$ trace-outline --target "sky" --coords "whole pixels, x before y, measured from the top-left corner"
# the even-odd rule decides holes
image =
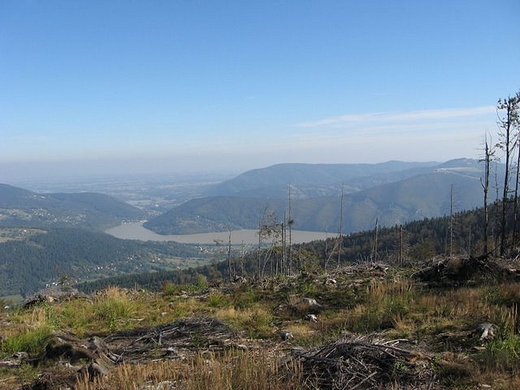
[[[401,0],[265,0],[259,1],[165,0],[80,0],[74,1],[0,0],[0,183],[37,176],[51,179],[127,173],[143,174],[204,171],[241,172],[280,163],[376,163],[390,160],[443,162],[457,157],[480,158],[486,131],[492,138],[497,131],[496,101],[520,91],[520,31],[518,27],[520,0],[441,0],[433,1]]]

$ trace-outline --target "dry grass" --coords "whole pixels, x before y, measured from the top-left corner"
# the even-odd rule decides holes
[[[110,288],[88,299],[78,299],[0,312],[0,355],[7,360],[13,352],[23,350],[35,355],[42,351],[48,334],[60,329],[75,333],[77,337],[169,323],[181,318],[210,315],[219,319],[263,347],[243,351],[231,350],[219,354],[201,350],[192,357],[175,361],[157,361],[146,364],[119,365],[110,370],[107,376],[92,381],[82,380],[76,389],[144,389],[175,384],[180,389],[284,389],[297,388],[301,375],[300,368],[294,363],[288,364],[283,357],[292,346],[313,347],[338,338],[346,332],[361,333],[379,333],[390,339],[403,338],[423,346],[438,360],[439,374],[445,377],[445,388],[470,388],[479,384],[490,384],[495,389],[520,389],[520,342],[518,312],[520,301],[520,283],[497,283],[491,286],[469,287],[445,290],[424,289],[407,277],[395,276],[369,279],[355,293],[350,289],[351,281],[338,279],[338,286],[329,292],[320,285],[305,288],[313,291],[318,301],[330,302],[319,309],[317,324],[305,320],[304,315],[308,309],[299,302],[300,292],[272,295],[268,291],[238,286],[235,291],[216,291],[203,295],[195,288],[193,293],[179,295]],[[10,369],[0,371],[0,389],[19,388],[22,376],[32,374]],[[481,341],[473,332],[476,325],[485,322],[493,323],[499,331],[494,339]],[[333,298],[343,293],[349,296],[348,307],[334,304]],[[296,307],[296,314],[279,314],[275,308],[281,305]],[[289,330],[295,338],[287,342],[279,338],[280,329]]]
[[[285,390],[297,388],[300,376],[299,366],[293,361],[284,361],[264,351],[229,352],[221,355],[204,352],[187,361],[158,361],[139,365],[123,364],[110,371],[107,376],[96,378],[93,382],[84,377],[77,386],[75,390],[128,389],[171,389],[195,390],[218,389]]]

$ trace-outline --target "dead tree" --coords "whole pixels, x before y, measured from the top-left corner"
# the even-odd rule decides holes
[[[483,251],[484,256],[488,256],[488,243],[489,221],[488,197],[489,193],[490,177],[490,166],[491,162],[494,157],[494,148],[490,146],[490,141],[489,143],[486,135],[484,147],[484,157],[482,161],[484,162],[484,178],[481,178],[481,182],[483,189],[484,193],[484,197],[483,201],[484,205],[484,219],[483,234],[484,240]]]
[[[283,240],[283,235],[284,223],[279,223],[274,212],[267,213],[267,207],[260,222],[259,231],[258,266],[259,278],[263,278],[267,264],[271,262],[271,274],[278,274],[283,266],[275,257],[275,266],[273,271],[272,267],[272,257],[279,242],[280,236]],[[266,251],[261,251],[262,243],[271,240],[270,246]],[[262,263],[261,256],[261,252],[264,252],[264,258]]]
[[[378,218],[376,218],[374,230],[374,241],[373,250],[372,261],[373,263],[377,262],[378,254],[378,243],[379,225]]]
[[[497,119],[499,142],[497,145],[504,151],[505,165],[504,182],[502,198],[501,226],[500,255],[503,256],[506,254],[506,241],[507,233],[506,228],[507,214],[510,192],[510,176],[512,165],[512,158],[517,145],[518,135],[515,131],[519,125],[519,115],[520,93],[517,93],[515,96],[504,99],[499,99],[497,106]]]
[[[341,261],[341,255],[343,251],[343,215],[344,189],[342,184],[341,191],[340,204],[339,219],[338,236],[336,240],[333,248],[324,265],[324,269],[326,270],[328,269],[328,265],[333,255],[337,253],[337,267],[339,268]]]
[[[288,216],[286,221],[286,225],[288,229],[288,233],[287,266],[287,273],[290,274],[294,271],[292,261],[292,227],[294,223],[294,219],[292,215],[291,194],[291,185],[289,185],[288,190]]]
[[[514,197],[513,226],[513,245],[517,245],[516,244],[518,225],[518,221],[519,207],[518,200],[520,172],[520,130],[519,108],[520,104],[520,91],[511,99],[513,100],[512,104],[513,112],[510,117],[510,119],[513,123],[511,124],[514,126],[516,134],[517,153],[515,183]]]

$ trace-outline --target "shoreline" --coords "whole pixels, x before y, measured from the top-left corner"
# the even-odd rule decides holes
[[[124,239],[148,241],[173,241],[186,244],[201,244],[205,245],[212,244],[218,244],[227,245],[230,240],[230,232],[231,234],[231,245],[254,245],[258,244],[258,230],[250,229],[245,229],[221,232],[202,233],[179,235],[161,235],[143,227],[143,222],[129,222],[106,230],[105,233],[109,234],[117,238]],[[293,230],[291,234],[292,238],[292,244],[297,244],[319,240],[324,240],[328,238],[337,237],[337,233],[318,232]]]

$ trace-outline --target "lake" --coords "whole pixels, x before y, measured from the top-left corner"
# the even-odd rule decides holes
[[[147,241],[175,241],[180,243],[193,244],[214,244],[217,242],[227,245],[229,241],[229,232],[221,232],[177,235],[160,235],[142,226],[143,222],[134,222],[132,223],[126,223],[106,230],[107,233],[117,238]],[[244,229],[231,231],[231,245],[239,245],[243,244],[250,245],[258,244],[258,230],[250,229]],[[295,244],[317,240],[323,240],[327,238],[336,237],[337,233],[318,232],[293,230],[291,235],[293,244]]]

